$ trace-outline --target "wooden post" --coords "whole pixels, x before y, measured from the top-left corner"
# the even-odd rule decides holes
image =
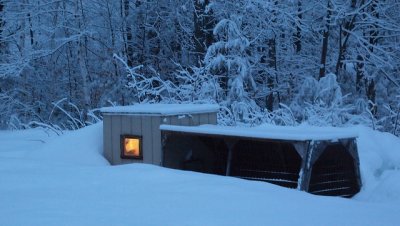
[[[165,167],[165,152],[164,154],[165,147],[167,143],[168,137],[168,133],[166,132],[161,132],[161,157],[162,161],[160,165],[163,167]]]
[[[228,148],[227,164],[226,171],[226,176],[230,176],[231,174],[231,165],[233,152],[233,148],[235,144],[237,141],[231,138],[225,138],[224,141]]]
[[[307,141],[307,144],[305,150],[305,154],[303,158],[302,159],[302,165],[300,171],[298,186],[298,190],[305,191],[309,190],[308,189],[310,177],[311,176],[310,174],[311,170],[308,165],[308,163],[310,160],[310,154],[312,146],[311,141]]]

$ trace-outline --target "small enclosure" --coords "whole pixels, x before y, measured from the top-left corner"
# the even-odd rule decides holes
[[[163,144],[163,166],[171,168],[236,177],[251,180],[263,181],[286,187],[307,191],[313,194],[335,196],[350,197],[357,193],[361,187],[357,149],[354,136],[350,134],[341,134],[342,137],[332,134],[325,134],[323,138],[317,134],[304,134],[303,130],[301,136],[293,136],[283,140],[285,132],[281,133],[272,133],[256,131],[256,133],[250,128],[245,128],[251,131],[237,130],[233,127],[209,126],[200,126],[194,127],[161,125]],[[329,139],[325,137],[334,137],[335,139]],[[279,135],[283,138],[278,139]]]
[[[130,106],[102,108],[103,120],[104,154],[106,158],[111,164],[140,163],[145,163],[161,165],[162,159],[162,151],[160,124],[176,125],[195,126],[202,124],[216,124],[217,118],[216,113],[219,109],[219,105],[171,104],[139,104]]]

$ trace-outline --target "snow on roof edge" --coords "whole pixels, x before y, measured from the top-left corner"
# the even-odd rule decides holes
[[[104,107],[99,110],[103,113],[110,114],[131,114],[138,115],[136,114],[147,115],[168,115],[189,114],[210,113],[219,111],[219,105],[215,104],[136,104],[134,105],[126,106]]]
[[[308,129],[303,127],[295,127],[275,126],[270,128],[261,126],[257,127],[236,127],[212,125],[188,126],[165,125],[161,125],[160,129],[164,131],[183,132],[206,135],[212,135],[229,136],[253,138],[277,140],[305,141],[308,140],[334,140],[356,138],[358,137],[358,131],[343,129],[341,131],[327,127],[326,128],[322,127],[309,127]]]

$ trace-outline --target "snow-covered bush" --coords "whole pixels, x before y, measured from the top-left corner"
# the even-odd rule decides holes
[[[396,96],[397,102],[397,104],[391,104],[393,105],[386,104],[382,110],[381,109],[381,114],[384,114],[377,122],[378,125],[395,135],[400,136],[400,95]]]
[[[367,104],[362,100],[358,100],[351,104],[346,102],[347,95],[343,96],[340,85],[338,83],[335,74],[330,73],[318,81],[312,77],[305,78],[299,92],[290,107],[293,111],[293,115],[298,122],[306,122],[312,125],[325,126],[327,125],[338,126],[349,124],[360,124],[371,125],[371,119],[367,113]]]

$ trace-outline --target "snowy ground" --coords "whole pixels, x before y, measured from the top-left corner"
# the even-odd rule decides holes
[[[102,128],[99,124],[77,131],[68,133],[61,136],[49,135],[41,130],[17,131],[0,131],[0,225],[8,226],[25,225],[29,226],[96,225],[200,225],[353,225],[400,225],[400,139],[389,134],[376,132],[362,127],[352,128],[360,134],[358,141],[361,163],[361,170],[364,186],[362,191],[352,199],[315,196],[295,190],[288,189],[265,183],[197,173],[172,170],[154,166],[141,164],[110,166],[101,155],[102,147]]]

